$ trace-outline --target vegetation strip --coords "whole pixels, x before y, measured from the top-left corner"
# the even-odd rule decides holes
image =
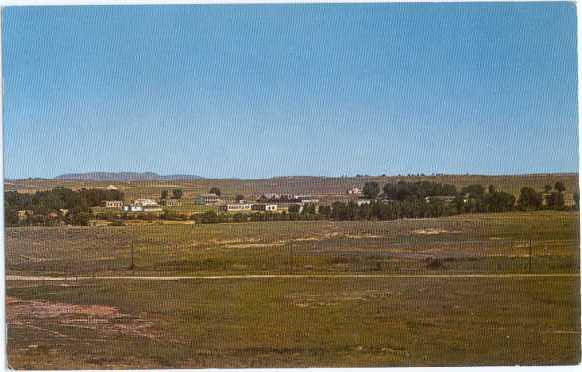
[[[65,281],[88,280],[137,280],[170,281],[194,279],[207,280],[230,279],[271,279],[284,278],[293,279],[344,278],[513,278],[558,277],[579,277],[579,273],[540,273],[536,274],[336,274],[307,275],[299,274],[251,275],[234,275],[212,276],[98,276],[92,277],[88,276],[78,277],[59,277],[37,276],[26,276],[10,275],[6,276],[6,281]]]
[[[49,190],[32,193],[20,193],[16,190],[5,192],[5,226],[16,226],[43,225],[47,226],[68,225],[86,226],[99,220],[104,220],[112,226],[123,226],[126,220],[162,221],[178,221],[202,224],[280,221],[343,220],[392,220],[408,218],[431,218],[472,213],[488,213],[518,211],[557,210],[579,210],[579,194],[577,190],[566,199],[566,188],[563,181],[557,181],[554,185],[546,184],[542,192],[528,186],[520,188],[519,197],[507,192],[497,190],[495,185],[470,184],[458,190],[455,185],[428,181],[408,182],[401,180],[396,183],[387,183],[382,186],[377,182],[366,182],[358,199],[345,200],[344,195],[338,194],[323,203],[309,195],[301,195],[264,193],[256,199],[257,203],[248,203],[242,194],[236,194],[234,204],[225,203],[219,198],[222,194],[217,186],[212,187],[209,194],[198,195],[194,203],[211,209],[204,212],[179,213],[173,207],[182,206],[183,189],[174,189],[170,199],[168,190],[162,190],[159,204],[155,200],[144,198],[135,199],[132,204],[124,204],[124,194],[111,184],[114,189],[82,188],[77,191],[60,186]]]

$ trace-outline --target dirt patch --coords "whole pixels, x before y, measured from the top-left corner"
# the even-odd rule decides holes
[[[193,221],[187,221],[189,220],[183,221],[179,221],[163,220],[159,220],[158,219],[157,224],[162,225],[193,225],[196,223]]]
[[[328,233],[324,235],[324,238],[328,239],[335,238],[356,239],[376,239],[381,238],[383,237],[379,235],[367,234],[353,234],[337,232],[331,232],[333,233]]]
[[[210,240],[207,242],[211,244],[224,245],[245,244],[260,242],[260,239],[250,238],[252,239],[229,239],[225,240],[215,239]]]
[[[318,241],[322,240],[319,238],[313,237],[310,237],[306,238],[298,238],[290,240],[290,242],[297,242],[314,241]]]
[[[27,256],[20,254],[19,257],[29,261],[37,263],[51,261],[59,261],[64,259],[62,258],[47,258],[33,257]]]
[[[14,316],[18,317],[18,315],[25,314],[33,315],[39,319],[48,318],[59,317],[70,314],[93,316],[119,316],[120,314],[118,310],[112,307],[99,305],[91,305],[87,306],[59,303],[54,303],[43,301],[26,301],[17,299],[13,297],[6,297],[6,304],[10,310],[7,315],[9,320]]]
[[[309,294],[297,295],[291,295],[285,297],[290,300],[293,306],[296,306],[302,308],[336,306],[342,303],[356,301],[367,301],[384,298],[392,296],[392,292],[383,290],[366,290],[362,291],[353,291],[343,292],[338,295],[333,296],[323,295],[313,295]]]
[[[285,244],[281,242],[277,242],[275,243],[260,243],[236,244],[232,244],[228,245],[228,247],[237,248],[266,248],[273,247],[282,246]]]
[[[412,231],[412,234],[419,235],[433,235],[444,234],[449,233],[449,231],[444,229],[430,228],[426,228],[428,229],[420,229]]]
[[[367,234],[355,235],[347,234],[343,236],[348,239],[378,239],[383,237],[379,235]]]
[[[82,328],[96,331],[100,333],[120,333],[125,335],[138,336],[153,338],[159,336],[151,330],[152,323],[120,312],[118,308],[101,305],[81,305],[33,300],[22,300],[12,297],[6,297],[7,317],[8,324],[13,327],[25,327],[47,332],[59,337],[70,338],[61,332],[47,329],[46,325],[53,326]]]

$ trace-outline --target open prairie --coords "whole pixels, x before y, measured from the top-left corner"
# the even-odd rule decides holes
[[[579,132],[577,8],[573,2],[509,2],[309,4],[286,2],[279,4],[185,4],[113,6],[8,6],[2,9],[3,158],[7,368],[28,370],[289,367],[327,367],[576,365],[581,361]]]
[[[199,225],[155,222],[116,227],[42,227],[10,228],[6,230],[8,338],[10,366],[17,368],[87,368],[356,366],[570,364],[580,361],[579,213],[549,211],[526,213],[474,214],[443,218],[387,221],[301,221]]]

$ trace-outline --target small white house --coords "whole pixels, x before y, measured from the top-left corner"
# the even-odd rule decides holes
[[[363,205],[369,205],[371,204],[371,200],[367,199],[360,199],[356,201],[357,206],[360,207]]]
[[[123,206],[123,201],[117,200],[106,200],[104,203],[106,208],[108,208],[121,209]]]
[[[161,202],[161,204],[165,205],[167,207],[178,207],[182,205],[181,200],[179,199],[162,199]]]

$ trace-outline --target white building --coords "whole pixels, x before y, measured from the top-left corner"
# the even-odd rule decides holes
[[[425,202],[428,203],[435,201],[439,201],[445,203],[445,204],[449,204],[454,202],[456,198],[455,196],[429,196],[425,197]]]
[[[252,209],[252,205],[250,204],[245,204],[240,203],[236,204],[228,204],[222,207],[223,211],[229,212],[250,211]]]
[[[161,202],[161,204],[165,205],[167,207],[178,207],[182,205],[181,200],[179,199],[162,199]]]
[[[268,211],[272,212],[277,211],[277,205],[275,204],[255,204],[253,205],[252,206],[252,210],[263,211]]]
[[[155,205],[143,205],[142,207],[144,212],[158,212],[163,210],[161,206],[157,204]]]
[[[140,212],[144,211],[143,206],[139,205],[125,205],[122,209],[126,212]]]
[[[367,199],[360,199],[356,201],[357,206],[359,207],[363,205],[369,205],[371,204],[371,200]]]
[[[123,201],[117,200],[106,200],[104,203],[106,208],[112,208],[119,209],[123,208]]]
[[[196,204],[200,205],[213,204],[217,203],[221,201],[218,196],[218,195],[211,193],[209,194],[204,194],[198,195],[195,201]]]
[[[142,198],[142,199],[135,199],[133,205],[138,205],[143,207],[148,206],[159,206],[159,205],[155,200]]]
[[[161,207],[155,200],[142,198],[141,199],[137,199],[130,205],[123,206],[123,210],[127,212],[153,212],[162,211]]]
[[[347,194],[352,195],[358,195],[362,194],[362,190],[358,187],[353,187],[347,190]]]

